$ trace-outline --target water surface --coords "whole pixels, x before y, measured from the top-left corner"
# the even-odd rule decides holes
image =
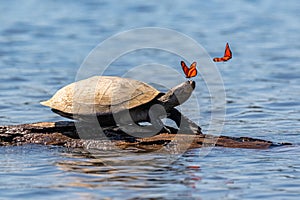
[[[291,142],[296,145],[262,150],[213,148],[207,156],[201,156],[202,149],[190,150],[170,163],[170,155],[165,153],[155,153],[135,154],[131,152],[100,152],[97,159],[82,150],[34,145],[19,147],[0,147],[1,156],[0,161],[0,199],[135,199],[142,198],[185,199],[298,199],[300,194],[299,136],[300,132],[300,49],[299,40],[300,24],[299,19],[300,3],[295,0],[282,2],[266,1],[241,1],[229,4],[216,1],[166,1],[162,2],[134,1],[70,1],[42,1],[33,0],[21,2],[12,0],[1,4],[0,53],[0,125],[27,123],[39,121],[55,121],[63,119],[38,103],[48,98],[59,88],[73,81],[81,64],[90,51],[103,40],[117,33],[134,28],[153,26],[173,29],[189,36],[202,45],[212,57],[219,56],[223,53],[225,43],[229,42],[233,52],[233,59],[227,63],[216,64],[223,78],[226,95],[226,120],[222,134],[232,136],[247,136],[279,142]],[[121,76],[124,72],[124,66],[135,65],[139,63],[156,62],[168,65],[180,70],[178,59],[171,54],[149,50],[145,50],[122,57],[113,64],[111,74]],[[210,114],[210,96],[199,76],[196,87],[204,89],[195,94],[201,96],[200,108],[202,117],[193,120],[199,121],[204,132],[208,129]],[[109,159],[115,164],[108,166],[102,159]],[[185,115],[193,115],[193,109]],[[157,71],[157,80],[162,78]]]

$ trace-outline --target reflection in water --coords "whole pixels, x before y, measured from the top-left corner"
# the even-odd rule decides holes
[[[170,165],[166,165],[165,159],[169,156],[165,154],[132,154],[128,151],[128,156],[124,155],[119,156],[118,152],[112,153],[114,152],[107,151],[100,155],[101,154],[96,155],[97,158],[91,158],[91,154],[84,152],[75,152],[63,153],[67,157],[71,160],[64,160],[60,162],[56,162],[56,166],[60,169],[67,172],[75,173],[75,176],[70,177],[67,187],[75,187],[109,189],[112,187],[125,187],[128,189],[134,189],[138,190],[143,189],[149,190],[157,188],[161,189],[173,185],[181,185],[190,188],[195,187],[195,183],[201,181],[202,178],[198,175],[194,173],[200,173],[200,166],[195,165],[191,166],[178,165],[176,161]],[[108,154],[112,161],[114,165],[107,165],[107,159]],[[189,159],[188,153],[185,158]],[[100,158],[98,157],[104,157],[104,160]],[[104,154],[107,154],[106,158]]]

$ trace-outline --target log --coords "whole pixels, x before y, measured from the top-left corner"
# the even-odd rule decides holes
[[[0,146],[21,145],[30,144],[57,145],[67,147],[84,148],[88,141],[92,141],[102,147],[108,143],[102,141],[108,141],[117,147],[124,149],[131,149],[133,148],[145,151],[151,151],[156,150],[168,145],[180,145],[187,149],[198,148],[205,146],[209,146],[210,147],[215,146],[233,148],[265,149],[276,146],[291,145],[290,143],[276,143],[264,140],[245,137],[213,136],[214,135],[202,134],[196,135],[173,133],[163,133],[147,138],[135,138],[126,134],[119,129],[115,128],[108,129],[104,131],[106,137],[96,137],[92,134],[90,138],[80,138],[77,131],[78,125],[71,121],[60,121],[58,122],[43,122],[27,124],[16,125],[0,126]],[[174,129],[170,128],[170,130],[176,131]]]

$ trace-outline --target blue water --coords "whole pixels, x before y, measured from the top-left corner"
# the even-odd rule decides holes
[[[71,149],[33,145],[18,147],[0,147],[0,199],[137,199],[141,198],[184,199],[298,199],[300,195],[300,138],[300,43],[300,4],[297,0],[283,1],[241,1],[233,3],[214,1],[110,1],[106,0],[100,1],[13,1],[1,2],[0,9],[0,121],[1,125],[27,123],[39,121],[57,121],[63,119],[38,103],[48,98],[59,88],[74,81],[81,64],[91,50],[104,40],[120,32],[143,27],[161,27],[178,31],[192,38],[204,47],[212,57],[221,56],[224,50],[225,43],[229,41],[233,54],[233,59],[226,63],[220,63],[216,65],[222,77],[226,94],[226,116],[222,134],[232,136],[246,136],[280,142],[293,142],[293,146],[260,150],[213,148],[206,157],[201,156],[202,149],[189,150],[170,163],[168,154],[159,152],[148,154],[135,154],[131,152],[102,152],[96,159],[79,149]],[[151,50],[145,50],[122,57],[113,64],[109,73],[113,75],[123,75],[125,66],[151,61],[168,65],[180,70],[179,61],[173,54]],[[210,115],[209,94],[198,76],[196,95],[201,96],[200,108],[202,117],[194,117],[192,108],[184,114],[189,115],[202,126],[204,132],[208,130]],[[158,71],[153,80],[160,80],[165,76]],[[114,164],[110,165],[102,161],[108,159]]]

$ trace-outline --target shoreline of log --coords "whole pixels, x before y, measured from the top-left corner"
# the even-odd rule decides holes
[[[105,138],[95,138],[95,134],[90,136],[92,137],[83,139],[79,136],[74,122],[70,121],[60,121],[58,122],[41,122],[28,124],[0,126],[0,146],[16,146],[30,144],[53,145],[78,148],[84,148],[86,141],[94,139],[97,141],[102,141],[106,140],[112,142],[116,146],[123,149],[134,148],[150,150],[158,149],[172,143],[176,143],[186,147],[187,149],[200,148],[204,146],[212,147],[212,146],[232,148],[264,149],[277,146],[290,145],[292,143],[275,143],[270,141],[246,137],[215,136],[206,134],[192,135],[176,133],[163,133],[147,138],[134,138],[124,134],[120,129],[111,129],[105,130]]]

